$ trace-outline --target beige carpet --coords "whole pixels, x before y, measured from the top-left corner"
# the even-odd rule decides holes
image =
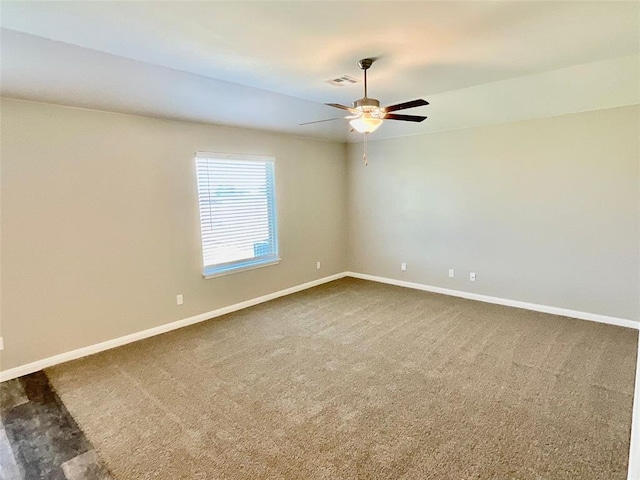
[[[351,279],[344,279],[210,321],[47,370],[52,383],[116,479],[525,479],[626,479],[626,474],[638,332],[626,329]]]

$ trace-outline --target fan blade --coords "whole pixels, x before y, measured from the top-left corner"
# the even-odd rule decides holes
[[[385,110],[388,112],[412,108],[425,105],[429,105],[429,102],[422,99],[419,99],[411,101],[385,107]]]
[[[342,119],[344,119],[344,117],[337,117],[333,118],[327,119],[322,120],[307,122],[299,124],[300,125],[306,125],[324,122],[332,121]]]
[[[344,105],[332,103],[325,103],[325,105],[331,106],[337,108],[338,108],[349,111],[351,112],[353,109],[354,108],[350,107]]]
[[[413,122],[421,122],[427,118],[426,116],[403,115],[401,114],[386,114],[384,118],[386,120],[397,120]]]

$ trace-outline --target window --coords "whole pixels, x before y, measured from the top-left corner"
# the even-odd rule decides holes
[[[274,167],[275,158],[270,157],[203,153],[199,151],[196,155],[196,164],[203,259],[203,275],[207,278],[278,263],[280,259],[278,253]]]

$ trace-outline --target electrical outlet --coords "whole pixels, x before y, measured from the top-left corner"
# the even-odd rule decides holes
[[[449,269],[449,273],[448,274],[449,278],[454,278],[455,274],[454,273],[454,269]]]
[[[469,276],[469,280],[475,282],[476,280],[476,273],[472,272],[471,272]]]
[[[402,262],[401,265],[401,269],[402,271],[406,271],[407,269],[407,264],[404,262]]]
[[[3,337],[0,337],[0,351],[4,350],[4,344]]]
[[[178,294],[176,297],[176,304],[179,305],[183,305],[184,301],[183,296],[183,294]]]
[[[319,260],[316,265],[316,268],[319,270],[321,267],[321,263]]]

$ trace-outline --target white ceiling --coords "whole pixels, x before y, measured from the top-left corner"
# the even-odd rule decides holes
[[[598,108],[638,102],[638,55],[640,51],[640,2],[533,1],[317,2],[240,2],[152,2],[5,2],[1,2],[2,47],[2,92],[5,96],[146,115],[246,126],[346,141],[348,128],[342,120],[301,127],[297,123],[340,116],[341,112],[321,104],[327,102],[349,103],[362,96],[362,83],[343,87],[330,86],[326,80],[347,74],[361,80],[357,59],[373,56],[380,57],[369,72],[369,94],[387,104],[423,97],[432,105],[405,112],[430,116],[420,125],[389,121],[374,134],[379,138]],[[533,94],[540,95],[539,101],[531,101]]]

